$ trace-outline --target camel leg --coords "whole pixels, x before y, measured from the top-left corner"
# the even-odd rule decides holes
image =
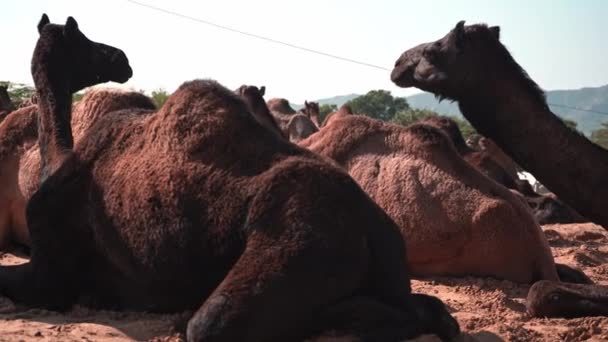
[[[556,264],[556,268],[560,281],[569,283],[586,284],[593,284],[593,281],[586,275],[581,271],[563,264]]]
[[[189,321],[187,329],[187,341],[247,341],[300,340],[317,331],[316,319],[329,305],[354,295],[362,286],[369,261],[369,253],[362,240],[358,246],[351,243],[339,245],[325,241],[312,244],[293,241],[284,241],[268,240],[255,233],[249,239],[246,249],[222,282]]]
[[[412,294],[410,298],[409,309],[399,308],[392,305],[388,305],[370,297],[356,297],[347,299],[332,306],[319,317],[319,321],[325,323],[321,331],[336,331],[341,333],[354,335],[365,341],[400,341],[424,334],[434,334],[444,341],[452,340],[460,334],[460,328],[456,320],[451,316],[443,303],[435,297],[422,294]]]
[[[10,213],[6,212],[0,214],[0,251],[5,251],[8,246],[9,246],[10,242],[11,233],[10,220]],[[9,209],[5,206],[0,208],[1,210]]]

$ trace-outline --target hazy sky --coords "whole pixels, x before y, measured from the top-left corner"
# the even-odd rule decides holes
[[[501,26],[501,39],[517,60],[545,90],[567,89],[608,84],[608,0],[577,0],[439,1],[383,0],[370,1],[344,0],[258,0],[184,1],[138,0],[153,5],[245,31],[342,56],[390,68],[402,51],[420,43],[440,38],[462,18],[471,23],[483,22]],[[418,91],[396,88],[390,81],[388,72],[335,60],[247,37],[141,7],[124,0],[2,0],[0,23],[3,40],[0,67],[0,79],[32,84],[29,61],[38,35],[36,25],[43,11],[48,14],[52,22],[63,23],[68,15],[75,17],[81,29],[90,39],[119,47],[125,51],[134,70],[134,77],[126,84],[136,89],[150,90],[161,87],[172,91],[183,82],[195,78],[213,78],[232,89],[242,84],[266,85],[268,97],[285,97],[294,102],[352,93],[363,93],[372,89],[387,89],[398,95],[408,95]]]

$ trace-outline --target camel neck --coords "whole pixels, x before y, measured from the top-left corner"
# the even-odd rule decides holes
[[[69,88],[65,82],[54,82],[48,78],[36,82],[39,115],[38,120],[38,139],[41,157],[40,174],[40,181],[42,182],[59,167],[66,156],[73,149],[73,139],[71,127],[71,117],[72,103],[71,94]]]
[[[514,84],[513,86],[501,86],[501,94],[494,96],[483,96],[467,101],[460,101],[459,105],[464,115],[481,134],[491,138],[510,156],[526,170],[530,172],[542,183],[566,202],[588,218],[608,228],[608,211],[603,203],[608,196],[608,178],[604,177],[608,169],[608,151],[604,150],[592,143],[586,138],[568,127],[554,114],[549,109],[545,101],[536,96],[527,94]]]

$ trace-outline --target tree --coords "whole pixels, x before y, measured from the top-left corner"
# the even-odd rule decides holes
[[[167,91],[162,88],[155,89],[157,90],[152,91],[151,95],[152,99],[156,106],[158,108],[162,107],[168,98],[169,97],[169,93]]]
[[[337,105],[333,104],[322,104],[324,105],[320,105],[319,110],[320,114],[319,116],[320,122],[323,122],[325,118],[328,114],[337,110]]]
[[[431,110],[423,109],[412,109],[414,108],[404,111],[398,112],[391,121],[398,124],[406,126],[416,122],[430,116],[442,116],[437,113]],[[465,140],[471,136],[477,133],[471,124],[467,121],[463,119],[455,117],[448,117],[456,122]]]
[[[391,120],[391,122],[406,126],[425,118],[431,116],[438,116],[438,113],[430,110],[422,109],[416,109],[410,108],[410,109],[396,113],[394,117]]]
[[[389,121],[394,117],[396,113],[407,110],[410,108],[405,98],[397,97],[393,97],[389,91],[383,90],[373,90],[346,103],[351,106],[354,113],[361,114],[385,121]]]
[[[606,123],[602,123],[602,127],[598,129],[593,131],[591,135],[591,141],[592,141],[598,145],[606,149],[608,149],[608,122],[604,122]]]

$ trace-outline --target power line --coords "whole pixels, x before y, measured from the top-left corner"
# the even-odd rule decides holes
[[[390,71],[390,69],[369,63],[358,61],[353,59],[340,56],[309,48],[290,43],[244,31],[198,18],[176,12],[133,0],[125,0],[131,3],[178,17],[201,23],[221,29],[247,36],[281,45],[324,56],[352,63],[369,67],[386,71]]]
[[[307,52],[331,58],[377,69],[385,71],[391,71],[391,69],[365,62],[363,62],[350,58],[344,57],[314,49],[305,47],[287,42],[259,35],[209,21],[162,8],[134,0],[126,0],[126,1],[136,5],[174,16],[211,26],[217,28],[246,36],[285,46]],[[608,115],[608,112],[604,112],[568,106],[559,104],[549,103],[547,105],[585,112],[589,112],[604,115]]]

